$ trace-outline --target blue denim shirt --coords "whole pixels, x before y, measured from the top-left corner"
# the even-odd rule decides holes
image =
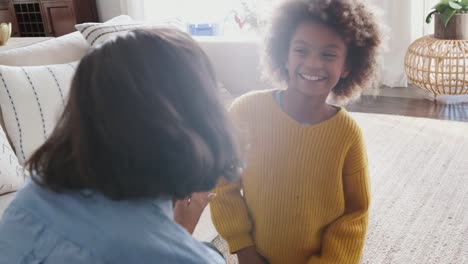
[[[72,193],[56,193],[43,188],[35,183],[30,182],[18,193],[6,211],[0,222],[0,263],[11,264],[30,263],[45,264],[106,263],[113,264],[162,263],[204,263],[225,263],[219,254],[210,248],[192,238],[190,234],[174,222],[171,200],[165,199],[150,201],[112,201],[101,195],[80,192]]]

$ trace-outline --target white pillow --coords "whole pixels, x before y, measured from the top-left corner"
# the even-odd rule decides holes
[[[11,147],[4,132],[0,126],[0,195],[18,190],[20,186],[24,183],[24,175],[22,167],[19,163],[15,153]]]
[[[129,31],[137,28],[146,27],[158,26],[165,27],[172,27],[176,28],[180,30],[184,30],[182,23],[178,20],[169,20],[158,22],[144,23],[146,22],[135,22],[135,21],[123,23],[119,21],[118,22],[114,21],[109,23],[88,23],[78,24],[74,26],[80,32],[89,44],[93,47],[97,46],[114,37],[118,35],[124,34]]]
[[[18,158],[21,164],[45,141],[52,131],[67,99],[68,94],[72,78],[74,74],[77,62],[66,64],[38,66],[20,67],[0,66],[0,105],[2,110],[6,130],[14,146]]]
[[[73,33],[67,34],[60,37],[51,39],[37,43],[31,45],[10,50],[4,52],[0,52],[0,65],[19,66],[34,66],[66,63],[79,60],[89,51],[90,46],[78,31]]]
[[[41,42],[32,45],[10,50],[4,52],[0,52],[0,65],[19,66],[33,66],[68,63],[81,59],[89,50],[90,46],[80,32],[75,32]],[[104,23],[125,23],[134,21],[128,15],[122,15],[112,18]]]

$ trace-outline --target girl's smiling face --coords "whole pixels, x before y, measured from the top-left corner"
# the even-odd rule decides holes
[[[330,27],[321,23],[310,21],[302,23],[297,27],[289,45],[288,58],[286,64],[289,76],[288,87],[295,90],[305,96],[322,96],[326,97],[336,85],[341,78],[347,78],[349,71],[346,66],[347,50],[346,44],[340,35]]]

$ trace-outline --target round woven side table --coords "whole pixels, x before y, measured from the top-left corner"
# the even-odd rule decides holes
[[[439,39],[434,37],[432,34],[418,39],[411,44],[407,51],[405,58],[405,68],[406,74],[410,82],[417,87],[430,92],[436,95],[459,95],[468,94],[468,40],[459,40]]]

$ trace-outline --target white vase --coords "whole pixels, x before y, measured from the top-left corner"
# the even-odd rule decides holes
[[[2,45],[6,44],[9,39],[11,35],[12,30],[12,26],[11,23],[1,23],[0,26],[0,45]]]

